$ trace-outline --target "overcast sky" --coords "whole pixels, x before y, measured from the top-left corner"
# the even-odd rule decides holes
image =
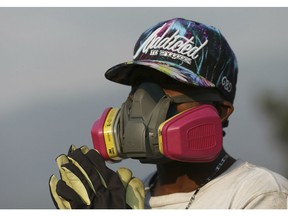
[[[209,24],[219,28],[230,44],[238,58],[239,74],[235,106],[235,111],[232,115],[224,142],[224,146],[231,155],[271,169],[281,174],[288,168],[284,163],[287,156],[273,137],[273,126],[259,108],[258,101],[259,95],[266,89],[271,89],[280,94],[287,92],[288,75],[287,70],[288,32],[287,27],[288,9],[284,8],[84,8],[0,8],[0,91],[0,140],[1,144],[0,159],[0,208],[35,208],[39,209],[54,208],[49,192],[48,183],[50,175],[55,174],[59,176],[55,160],[60,153],[66,153],[72,143],[77,146],[86,145],[92,148],[90,130],[93,123],[107,106],[119,107],[126,98],[129,88],[104,79],[104,71],[117,64],[132,59],[134,45],[141,33],[149,27],[160,21],[176,17],[181,17]],[[131,168],[136,176],[142,178],[155,168],[151,165],[142,165],[132,160],[125,160],[121,164],[110,166],[114,169],[121,165]]]

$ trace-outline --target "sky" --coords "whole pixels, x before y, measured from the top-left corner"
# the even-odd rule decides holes
[[[239,67],[239,72],[236,97],[234,104],[235,110],[231,117],[224,141],[224,147],[234,158],[240,158],[282,174],[286,172],[285,160],[287,154],[273,135],[273,125],[267,115],[260,110],[259,99],[262,93],[269,89],[283,96],[288,89],[287,84],[288,77],[287,70],[288,31],[287,27],[288,8],[220,8],[201,7],[153,8],[121,8],[79,7],[23,8],[19,7],[7,8],[1,7],[0,12],[0,99],[1,103],[0,114],[0,141],[1,145],[0,158],[0,209],[54,209],[49,193],[48,180],[53,173],[59,176],[55,159],[58,155],[67,153],[71,143],[79,147],[83,145],[93,148],[90,131],[92,125],[106,107],[119,107],[126,98],[129,91],[129,87],[106,80],[103,74],[112,66],[132,59],[134,45],[141,33],[154,24],[170,18],[181,17],[212,25],[220,29],[237,56]],[[123,166],[129,167],[137,177],[143,178],[155,169],[154,165],[144,165],[134,160],[125,160],[118,164],[107,165],[113,169]]]

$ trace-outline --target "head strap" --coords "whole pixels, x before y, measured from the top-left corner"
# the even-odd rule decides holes
[[[211,91],[211,89],[204,89],[200,88],[198,89],[196,88],[191,91],[184,91],[182,95],[175,96],[171,97],[173,103],[180,104],[178,103],[193,102],[222,102],[224,101],[221,95],[216,91]]]

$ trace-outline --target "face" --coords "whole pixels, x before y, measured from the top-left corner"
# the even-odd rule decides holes
[[[187,93],[187,86],[180,86],[180,88],[178,82],[177,85],[168,83],[167,85],[164,81],[165,85],[157,83],[162,87],[162,88],[166,95],[173,97],[185,94],[186,91]],[[218,103],[217,109],[219,113],[220,119],[221,117],[222,122],[228,119],[229,115],[230,116],[234,109],[232,104],[227,101],[222,101],[224,102]],[[192,102],[186,102],[178,104],[175,104],[176,109],[178,113],[182,112],[188,109],[202,105],[204,102],[200,102],[194,101]],[[132,90],[129,96],[133,101],[133,90]],[[189,92],[193,92],[193,87],[189,87]],[[205,102],[206,105],[207,104],[216,105],[212,103],[214,102]]]
[[[135,86],[139,85],[142,82],[154,82],[161,86],[165,93],[169,96],[175,96],[182,95],[186,92],[190,92],[193,91],[193,87],[193,86],[183,84],[179,84],[179,82],[164,74],[157,72],[153,69],[145,67],[136,67],[135,69],[139,73],[132,73],[130,82]],[[233,111],[234,110],[233,106],[230,102],[223,100],[222,102],[218,104],[217,109],[222,120],[223,121],[227,120],[230,115]],[[198,102],[194,101],[196,102],[187,102],[179,104],[176,104],[176,108],[178,112],[181,112],[193,107],[196,107],[204,103]],[[133,97],[133,86],[132,87],[132,94],[128,97]],[[212,101],[211,103],[209,103],[213,105]],[[208,102],[205,102],[206,105],[207,103]],[[158,81],[160,80],[161,82]]]

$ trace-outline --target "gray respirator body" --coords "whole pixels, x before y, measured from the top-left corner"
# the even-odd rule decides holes
[[[146,82],[141,84],[131,91],[130,95],[120,108],[107,108],[99,119],[94,124],[92,128],[92,137],[94,146],[106,160],[113,161],[119,161],[126,158],[138,159],[143,163],[152,163],[169,159],[186,162],[206,162],[215,159],[219,153],[222,147],[222,128],[220,119],[217,111],[212,105],[204,105],[179,113],[177,112],[175,104],[194,101],[203,98],[205,91],[195,91],[194,96],[188,95],[183,95],[172,97],[167,96],[163,90],[158,84]],[[211,100],[223,100],[218,94],[210,94]]]

